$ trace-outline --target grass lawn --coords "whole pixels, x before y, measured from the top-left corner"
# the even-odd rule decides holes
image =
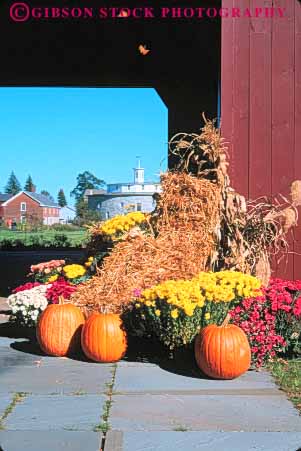
[[[47,230],[43,230],[36,232],[10,231],[10,230],[0,229],[0,244],[1,246],[1,241],[5,240],[7,243],[7,240],[13,242],[16,240],[20,240],[26,246],[30,246],[33,242],[37,240],[42,243],[45,242],[53,243],[55,241],[55,237],[59,235],[62,236],[63,234],[67,238],[70,243],[70,246],[75,247],[80,246],[84,242],[87,237],[87,233],[86,230],[66,231]]]
[[[288,397],[293,403],[298,410],[301,415],[301,358],[289,360],[279,359],[274,362],[270,364],[269,369],[274,377],[276,382],[280,387],[284,391],[285,391]]]

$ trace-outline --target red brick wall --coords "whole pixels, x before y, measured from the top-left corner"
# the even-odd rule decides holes
[[[37,215],[42,219],[42,209],[37,202],[32,199],[28,196],[26,194],[22,193],[14,199],[9,202],[6,207],[2,205],[0,208],[0,217],[4,218],[4,220],[11,219],[11,220],[16,219],[17,222],[21,222],[20,221],[21,216]],[[21,205],[22,201],[26,203],[26,211],[21,213]]]
[[[51,207],[43,207],[43,217],[58,217],[59,215],[59,208]]]

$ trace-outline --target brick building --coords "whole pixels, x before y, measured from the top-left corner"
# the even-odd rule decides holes
[[[60,222],[59,213],[60,213],[60,209],[59,205],[47,197],[43,195],[33,192],[22,191],[15,195],[0,194],[0,224],[7,224],[12,221],[18,223],[23,223],[30,220],[31,218],[40,219],[46,226]]]

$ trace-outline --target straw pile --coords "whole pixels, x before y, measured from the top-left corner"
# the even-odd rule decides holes
[[[219,191],[216,185],[204,179],[198,179],[184,172],[168,172],[161,176],[161,180],[162,192],[157,202],[155,211],[152,215],[151,222],[156,235],[160,235],[168,233],[172,230],[180,231],[184,234],[192,232],[196,233],[198,237],[198,241],[202,241],[202,245],[206,254],[208,251],[208,246],[211,247],[210,239],[212,232],[218,221],[218,209],[220,201]],[[209,244],[205,241],[209,236]]]
[[[179,133],[169,143],[169,150],[179,161],[177,171],[164,174],[161,181],[163,191],[156,200],[158,205],[148,220],[148,226],[143,230],[132,230],[123,236],[123,240],[117,244],[110,243],[94,242],[104,252],[108,249],[102,245],[114,246],[110,254],[104,258],[102,266],[98,271],[97,275],[81,286],[71,299],[87,313],[96,310],[105,310],[120,313],[133,298],[134,290],[149,287],[166,280],[189,279],[199,272],[205,270],[218,271],[224,269],[236,270],[257,275],[264,284],[268,283],[271,273],[270,262],[271,256],[281,254],[282,250],[288,250],[286,235],[296,224],[298,219],[297,205],[301,205],[301,181],[294,181],[291,191],[291,200],[284,203],[269,201],[246,202],[245,198],[231,187],[228,172],[227,150],[223,139],[212,121],[206,119],[200,134]]]
[[[79,288],[72,298],[75,303],[88,313],[95,310],[105,310],[120,313],[133,298],[134,290],[149,287],[169,279],[188,279],[205,269],[210,254],[214,246],[213,232],[219,219],[220,192],[218,186],[206,180],[201,180],[184,173],[176,173],[168,172],[162,179],[163,191],[158,200],[157,207],[150,222],[153,233],[146,234],[142,233],[128,234],[125,240],[115,245],[110,255],[104,259],[103,266],[93,278]]]

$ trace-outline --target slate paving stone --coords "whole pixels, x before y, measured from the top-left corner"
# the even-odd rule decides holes
[[[268,431],[282,431],[301,432],[301,419],[297,411],[284,395],[254,396],[203,395],[176,395],[167,393],[160,395],[145,394],[117,395],[113,396],[113,402],[110,414],[110,423],[113,429],[124,431],[171,431],[180,428],[195,431]]]
[[[0,374],[6,371],[12,366],[33,366],[35,362],[40,357],[35,355],[25,353],[13,350],[8,346],[0,346]]]
[[[30,393],[42,394],[65,393],[72,393],[80,391],[87,393],[100,393],[106,391],[106,384],[111,381],[112,375],[112,366],[108,365],[78,362],[60,358],[53,359],[53,364],[44,363],[43,358],[36,356],[32,366],[28,365],[29,360],[25,366],[21,365],[9,366],[0,370],[0,393],[14,392],[19,391]]]
[[[98,433],[91,432],[65,431],[56,431],[55,433],[46,431],[0,431],[0,445],[4,451],[84,451],[99,451],[100,447],[99,445],[100,437]]]
[[[161,368],[155,365],[148,365],[140,364],[136,365],[123,363],[118,363],[115,380],[114,391],[118,393],[143,392],[162,391],[160,392],[184,391],[192,391],[205,390],[218,392],[224,390],[238,391],[241,390],[277,390],[270,374],[263,372],[249,371],[237,379],[227,381],[206,379],[200,376],[196,377],[190,377],[180,374],[176,374]]]
[[[262,433],[258,432],[252,433],[246,433],[198,432],[159,432],[155,433],[145,432],[125,432],[121,438],[114,432],[108,432],[105,451],[172,451],[176,450],[181,451],[282,451],[295,451],[301,446],[301,433],[286,433],[276,432]]]
[[[107,436],[106,451],[155,451],[194,450],[215,451],[219,449],[226,451],[296,451],[301,445],[301,418],[282,392],[276,387],[269,373],[250,371],[234,381],[219,381],[203,378],[194,364],[165,361],[159,363],[126,361],[118,362],[110,418],[111,430]],[[17,404],[5,421],[6,431],[0,431],[0,444],[4,451],[40,451],[73,450],[98,451],[101,434],[93,432],[94,427],[100,423],[108,384],[112,380],[113,365],[88,362],[84,357],[79,359],[50,357],[43,354],[36,343],[27,339],[0,338],[0,415],[11,402],[13,393],[24,392],[30,393],[22,402]]]
[[[23,430],[42,431],[51,430],[84,431],[93,431],[93,428],[99,423],[103,410],[103,406],[106,396],[101,395],[55,396],[30,396],[16,406],[12,413],[8,417],[5,422],[5,429],[10,430]]]
[[[20,339],[5,337],[1,337],[0,335],[0,350],[3,347],[11,349],[10,346],[12,344],[16,342],[23,342],[24,340],[24,338],[18,338]]]
[[[60,366],[76,367],[74,366],[85,368],[112,368],[114,364],[110,363],[98,363],[91,361],[87,359],[82,355],[74,357],[75,358],[69,357],[58,357],[41,355],[43,367],[47,366],[49,367],[62,365]]]

